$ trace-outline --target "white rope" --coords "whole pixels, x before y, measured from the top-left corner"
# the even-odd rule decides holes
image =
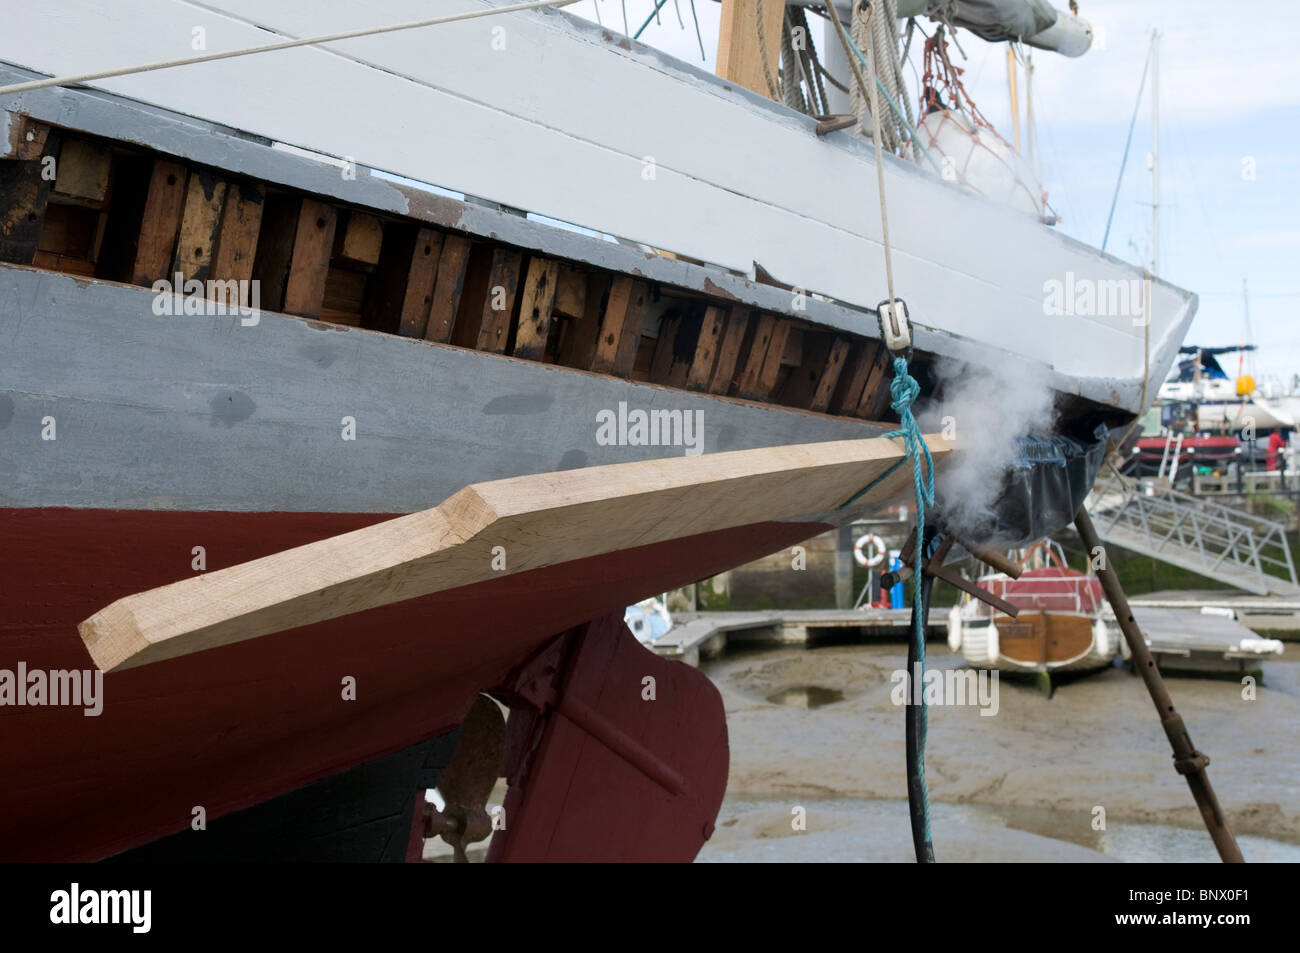
[[[895,307],[895,300],[892,261],[887,215],[880,122],[872,121],[872,135],[878,184],[879,203],[882,223],[882,236],[888,295],[891,309]],[[873,117],[879,116],[874,49],[874,44],[867,43],[866,52],[868,67],[867,85],[870,95],[870,108]],[[874,7],[868,10],[867,17],[869,21],[874,11]]]
[[[904,79],[896,16],[896,0],[873,0],[869,7],[854,5],[850,28],[854,44],[866,55],[872,52],[875,64],[875,73],[890,98],[905,112],[906,124],[889,109],[878,117],[873,104],[875,96],[864,98],[860,89],[851,91],[851,109],[860,121],[858,129],[862,129],[869,113],[875,125],[881,126],[883,145],[888,151],[919,159],[911,149],[907,125],[914,125],[911,101]]]
[[[96,72],[31,81],[0,87],[0,95],[28,91],[47,87],[79,84],[91,81],[267,52],[392,32],[546,7],[562,7],[580,0],[532,0],[528,2],[508,6],[494,7],[386,26],[367,28],[258,46]]]

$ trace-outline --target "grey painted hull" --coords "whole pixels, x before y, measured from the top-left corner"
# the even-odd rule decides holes
[[[431,507],[470,483],[519,475],[683,455],[684,446],[601,445],[596,416],[603,410],[676,410],[702,413],[704,453],[872,436],[883,428],[864,422],[684,392],[402,337],[263,312],[257,326],[242,326],[239,317],[154,315],[150,289],[68,277],[16,266],[0,266],[0,506],[291,512],[402,513]],[[355,440],[344,439],[346,417],[355,421]]]

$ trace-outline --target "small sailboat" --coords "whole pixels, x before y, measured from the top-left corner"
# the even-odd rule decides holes
[[[1100,669],[1112,664],[1120,641],[1102,616],[1104,601],[1101,585],[1095,574],[1076,571],[1067,565],[1059,545],[1046,539],[1032,546],[1020,560],[1024,570],[1017,580],[1000,572],[979,577],[977,585],[1020,611],[1015,619],[968,595],[949,612],[949,644],[953,651],[960,651],[969,665],[1037,675],[1049,695],[1052,673]]]

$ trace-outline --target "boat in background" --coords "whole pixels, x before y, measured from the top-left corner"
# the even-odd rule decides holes
[[[1001,572],[979,576],[977,586],[1020,610],[1015,619],[968,595],[949,611],[949,646],[973,666],[1036,676],[1050,695],[1051,677],[1057,673],[1089,671],[1110,667],[1119,651],[1119,637],[1104,620],[1104,595],[1097,575],[1072,569],[1066,563],[1059,545],[1045,539],[1025,552],[1020,565],[1037,567],[1025,569],[1017,580]]]

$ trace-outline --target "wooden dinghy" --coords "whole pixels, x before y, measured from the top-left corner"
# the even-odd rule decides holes
[[[1096,670],[1111,665],[1119,649],[1120,636],[1111,630],[1103,615],[1105,603],[1098,577],[1068,568],[1058,548],[1043,541],[1032,548],[1021,562],[1025,566],[1039,553],[1045,565],[1024,570],[1016,580],[1000,572],[979,577],[978,586],[1020,610],[1015,620],[969,595],[949,612],[949,646],[955,651],[960,650],[970,666],[1049,676],[1057,672]]]
[[[61,626],[32,639],[7,630],[0,640],[0,668],[24,660],[27,670],[105,669],[101,714],[88,718],[79,707],[30,706],[4,709],[0,753],[11,780],[0,792],[0,844],[7,859],[80,860],[102,858],[190,827],[198,807],[211,820],[441,735],[457,727],[480,692],[491,691],[510,704],[507,823],[492,843],[500,859],[690,859],[708,835],[726,784],[726,739],[720,699],[705,678],[686,666],[653,658],[620,623],[624,605],[808,538],[860,510],[911,490],[911,472],[898,439],[867,439],[678,458],[515,478],[467,487],[433,509],[331,535],[308,519],[292,528],[303,545],[281,552],[253,534],[227,536],[224,568],[136,593],[150,538],[90,539],[87,559],[102,559],[101,605],[79,628]],[[417,790],[408,790],[402,833],[418,846]],[[10,561],[43,555],[9,539],[2,544]],[[948,448],[941,439],[927,439],[938,464]],[[867,485],[871,489],[849,509],[837,509]]]

